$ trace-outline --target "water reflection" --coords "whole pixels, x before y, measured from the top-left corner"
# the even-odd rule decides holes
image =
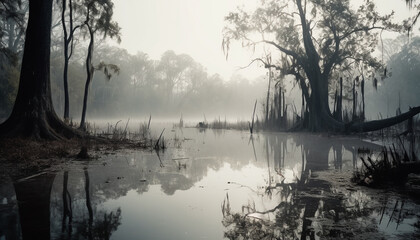
[[[97,204],[92,202],[91,197],[91,183],[88,169],[84,166],[83,170],[84,182],[84,187],[79,186],[79,193],[77,190],[75,196],[78,198],[72,200],[68,185],[69,177],[69,171],[64,171],[63,176],[63,182],[62,205],[55,205],[56,201],[52,201],[53,211],[52,217],[55,221],[59,216],[60,207],[62,209],[61,214],[62,223],[61,226],[61,233],[56,230],[58,226],[54,224],[52,225],[53,239],[110,239],[113,232],[115,232],[121,223],[121,210],[120,208],[110,211],[98,208]],[[84,189],[84,199],[82,198],[83,194]],[[73,193],[75,190],[71,189]]]
[[[336,193],[333,192],[330,185],[325,181],[312,179],[305,183],[301,181],[291,184],[280,183],[272,190],[274,195],[279,195],[280,202],[275,207],[261,211],[259,208],[252,205],[244,205],[241,212],[234,212],[229,209],[229,201],[227,197],[225,207],[222,209],[224,226],[228,229],[225,233],[225,237],[231,239],[284,239],[347,238],[352,238],[363,233],[364,231],[377,232],[376,225],[369,222],[368,218],[372,213],[373,209],[368,207],[359,208],[363,203],[364,199],[354,198],[350,195],[348,199],[343,200],[342,196],[337,197]],[[355,204],[350,207],[349,202]],[[302,180],[306,177],[302,176]]]
[[[17,206],[16,197],[13,185],[11,182],[6,180],[5,182],[4,180],[0,186],[0,238],[9,239],[20,239],[21,237],[19,220],[18,215],[18,210]]]
[[[22,239],[50,239],[50,198],[52,186],[56,175],[54,174],[41,174],[43,175],[36,176],[28,180],[16,181],[14,183],[14,187],[18,204],[20,224],[22,233]]]
[[[72,232],[72,215],[73,217],[72,208],[72,202],[70,193],[68,190],[68,177],[69,171],[64,171],[63,178],[63,189],[62,193],[63,205],[62,204],[63,210],[61,232],[63,235],[67,233],[67,237],[71,238]]]
[[[387,236],[398,237],[404,239],[418,236],[418,223],[414,224],[404,223],[404,229],[398,233],[398,227],[408,218],[407,223],[419,217],[412,213],[419,210],[419,206],[412,203],[408,209],[404,209],[404,201],[393,198],[377,199],[353,188],[349,185],[338,187],[331,183],[335,180],[343,180],[340,178],[325,180],[316,176],[310,177],[311,173],[329,169],[329,159],[333,161],[334,170],[342,170],[343,166],[344,151],[351,155],[353,168],[357,167],[356,157],[357,149],[363,146],[348,141],[336,142],[323,141],[317,144],[299,144],[300,139],[296,138],[296,147],[301,147],[301,170],[299,176],[294,175],[295,180],[285,184],[285,178],[281,173],[282,180],[273,183],[273,179],[270,173],[270,156],[266,146],[266,156],[268,172],[268,184],[265,188],[265,197],[271,200],[273,195],[277,196],[276,205],[270,208],[262,206],[256,206],[254,202],[243,203],[241,211],[232,211],[228,193],[222,203],[223,224],[227,229],[224,233],[224,237],[231,239],[333,239],[341,238],[350,239],[360,237],[368,239]],[[287,144],[276,137],[274,139],[266,138],[266,143],[276,142],[270,146],[278,146],[272,148],[275,167],[284,168],[284,155]],[[388,228],[391,222],[396,224],[395,228]],[[392,209],[389,205],[390,201],[396,203]],[[383,223],[384,218],[389,219],[385,227]],[[376,149],[375,144],[368,144],[370,148]],[[378,204],[382,204],[379,218]],[[331,149],[333,157],[328,158]],[[416,232],[413,236],[410,232]]]
[[[339,182],[346,182],[348,172],[357,167],[357,148],[380,148],[380,146],[355,139],[344,138],[340,139],[317,135],[270,133],[251,136],[246,132],[220,130],[174,129],[165,136],[171,146],[163,152],[126,150],[115,154],[104,152],[104,157],[88,163],[74,161],[63,166],[63,171],[41,175],[7,185],[0,184],[0,196],[7,204],[0,205],[0,239],[28,239],[32,236],[41,236],[45,239],[175,239],[220,239],[224,237],[234,239],[240,236],[247,238],[273,237],[286,239],[290,238],[347,237],[363,234],[359,228],[367,229],[374,233],[385,234],[397,222],[399,232],[413,232],[417,216],[408,214],[418,208],[416,204],[393,197],[384,200]],[[398,199],[398,205],[395,211],[390,210]],[[383,224],[389,220],[389,227]],[[14,199],[13,189],[17,193]]]

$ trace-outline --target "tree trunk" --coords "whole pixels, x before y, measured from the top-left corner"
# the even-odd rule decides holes
[[[269,109],[270,90],[271,86],[271,68],[269,68],[268,85],[267,94],[266,103],[266,107],[265,120],[265,124],[267,128],[268,126]]]
[[[69,62],[68,55],[68,50],[66,47],[65,50],[64,68],[63,72],[64,90],[65,99],[64,106],[64,118],[65,122],[68,122],[69,120],[69,99],[68,80],[68,66]]]
[[[330,111],[328,101],[328,83],[327,79],[325,79],[319,76],[320,77],[314,77],[311,82],[314,83],[311,89],[311,93],[310,98],[308,103],[309,111],[309,130],[316,132],[321,131],[325,131],[331,128],[331,124],[330,121],[338,122],[333,117]]]
[[[87,106],[89,87],[91,81],[93,77],[93,72],[94,70],[92,64],[92,58],[94,42],[94,33],[90,25],[87,22],[88,31],[89,29],[90,40],[88,48],[88,52],[86,60],[86,67],[87,77],[85,87],[83,104],[82,115],[80,125],[80,129],[81,129],[85,130],[86,126],[85,125],[85,121]]]
[[[357,115],[356,110],[357,106],[356,101],[357,103],[356,87],[356,80],[354,80],[353,85],[352,93],[353,97],[353,106],[352,121],[356,120],[356,113]]]
[[[337,120],[337,116],[338,100],[338,90],[336,89],[334,96],[334,104],[333,115]]]
[[[69,49],[69,45],[70,41],[69,41],[67,29],[66,25],[65,16],[67,2],[68,1],[64,0],[62,2],[62,23],[64,38],[64,68],[63,72],[64,90],[65,99],[64,106],[64,120],[67,121],[69,120],[69,101],[68,82],[68,73],[69,55],[68,51]]]
[[[10,116],[0,127],[0,132],[2,136],[9,137],[32,137],[38,139],[61,139],[64,137],[69,138],[80,134],[68,127],[58,118],[54,111],[51,97],[50,78],[50,56],[52,0],[39,1],[29,0],[29,16],[22,62],[19,87],[14,107]]]
[[[282,104],[283,106],[282,97],[282,88],[280,85],[278,92],[278,105],[276,109],[277,113],[276,120],[277,127],[281,128],[282,126]]]
[[[361,83],[361,87],[362,103],[362,117],[361,115],[362,120],[365,120],[365,106],[364,87],[365,81],[363,77]]]
[[[65,17],[67,2],[67,0],[63,0],[62,5],[62,24],[64,36],[64,68],[63,72],[64,90],[65,97],[64,110],[64,119],[67,123],[69,120],[69,100],[68,77],[68,69],[69,61],[72,55],[73,51],[73,38],[75,30],[81,26],[79,25],[73,28],[73,5],[72,0],[69,0],[68,7],[69,5],[69,31],[67,31]],[[68,51],[70,47],[70,52]]]
[[[303,92],[302,93],[302,98],[301,102],[302,100],[301,111],[301,119],[302,121],[305,117],[306,108],[305,105],[305,98]]]
[[[285,92],[283,92],[283,110],[282,108],[283,116],[283,128],[286,129],[288,125],[287,112],[288,107],[285,100]]]
[[[338,97],[337,110],[337,119],[338,121],[342,121],[343,120],[342,113],[342,107],[343,91],[343,80],[341,76],[340,79],[340,92]]]

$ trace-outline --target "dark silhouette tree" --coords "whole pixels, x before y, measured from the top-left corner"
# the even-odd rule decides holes
[[[243,45],[254,48],[261,44],[270,46],[279,53],[279,63],[270,65],[265,62],[265,67],[273,67],[280,71],[283,76],[288,75],[294,76],[303,91],[308,110],[307,117],[308,129],[314,131],[344,131],[349,132],[360,131],[364,132],[376,130],[393,125],[409,118],[420,112],[420,107],[413,108],[408,112],[397,117],[379,121],[365,122],[356,121],[345,123],[334,118],[329,107],[329,85],[333,75],[356,66],[363,66],[366,72],[370,72],[370,78],[382,77],[386,71],[382,71],[382,63],[370,54],[375,50],[378,32],[385,30],[403,31],[403,27],[391,22],[393,13],[383,16],[376,12],[374,3],[366,1],[356,10],[350,7],[350,0],[340,1],[336,0],[332,1],[314,0],[309,1],[295,0],[292,5],[289,1],[261,1],[261,5],[251,14],[241,9],[231,13],[225,18],[228,24],[224,30],[223,49],[227,55],[232,40],[241,40]]]
[[[51,97],[50,76],[50,56],[51,32],[52,0],[39,1],[29,0],[29,16],[26,34],[24,50],[18,91],[16,99],[11,115],[4,123],[0,125],[0,133],[2,136],[25,137],[32,137],[38,139],[61,139],[65,137],[69,138],[80,134],[69,127],[68,127],[58,118],[54,110]]]
[[[65,97],[64,106],[64,120],[67,121],[69,120],[69,100],[68,79],[68,69],[69,61],[73,53],[74,44],[74,34],[77,29],[81,27],[81,24],[74,26],[74,7],[80,7],[77,2],[74,5],[72,0],[62,0],[62,6],[61,21],[63,29],[64,39],[64,64],[63,73],[64,93]],[[67,27],[66,20],[67,8],[67,4],[69,9],[68,14],[68,21],[69,27]]]
[[[102,62],[95,67],[92,62],[94,50],[94,40],[96,34],[103,34],[103,38],[109,37],[112,38],[116,38],[119,43],[121,41],[120,34],[120,28],[116,22],[112,21],[113,13],[113,4],[111,0],[84,0],[82,4],[84,7],[79,10],[86,18],[83,26],[86,28],[89,39],[89,43],[86,61],[86,69],[87,77],[85,86],[82,115],[80,125],[80,129],[85,129],[85,121],[89,86],[93,78],[94,70],[102,70],[108,79],[112,77],[111,71],[118,74],[119,68],[113,64],[106,64]]]

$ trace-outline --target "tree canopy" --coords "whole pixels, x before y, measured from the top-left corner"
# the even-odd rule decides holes
[[[347,126],[333,118],[329,106],[329,92],[328,88],[331,81],[336,81],[348,71],[356,72],[361,78],[373,79],[386,76],[382,62],[373,55],[378,43],[378,36],[383,30],[394,31],[403,31],[403,25],[392,23],[393,12],[383,15],[377,13],[374,2],[367,0],[356,8],[351,5],[349,0],[311,0],[307,1],[297,0],[293,1],[277,0],[262,0],[257,8],[252,11],[248,12],[241,8],[225,17],[227,25],[224,30],[223,49],[228,53],[231,42],[235,40],[241,42],[243,46],[257,49],[260,45],[269,46],[272,52],[277,54],[277,61],[272,64],[265,62],[262,58],[258,59],[267,68],[276,68],[282,76],[291,75],[298,81],[308,106],[309,129],[317,131],[330,129],[343,130],[355,130],[354,125]],[[374,128],[366,129],[362,131],[370,131]]]

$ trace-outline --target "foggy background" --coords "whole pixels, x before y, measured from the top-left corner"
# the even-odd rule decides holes
[[[258,99],[257,112],[261,119],[268,83],[267,70],[257,64],[245,68],[253,58],[260,56],[261,52],[243,48],[240,43],[232,43],[228,59],[222,50],[222,30],[225,25],[224,17],[239,6],[251,9],[257,5],[258,0],[209,0],[115,0],[114,19],[121,26],[122,42],[119,44],[112,40],[96,40],[93,64],[103,62],[116,64],[121,70],[108,81],[101,72],[96,71],[90,87],[86,120],[98,118],[143,118],[151,115],[155,117],[177,119],[182,116],[186,119],[211,120],[218,118],[232,120],[247,120],[251,118],[254,102]],[[385,51],[378,49],[377,56],[384,58],[393,77],[381,80],[375,90],[371,81],[366,81],[366,118],[375,119],[395,115],[398,108],[403,112],[410,106],[420,105],[417,95],[420,89],[420,44],[417,38],[413,38],[409,41],[407,37],[384,32],[382,36]],[[70,61],[69,70],[70,118],[78,122],[81,114],[84,87],[86,78],[85,63],[87,40],[80,33],[76,38],[75,52]],[[51,80],[54,104],[58,116],[62,117],[64,100],[62,75],[63,69],[62,29],[60,23],[60,8],[54,7],[51,61]],[[0,117],[6,118],[12,109],[21,67],[11,69],[1,65],[1,86]],[[299,88],[291,78],[287,78],[281,83],[286,90],[286,102],[291,106],[288,111],[300,113],[301,93]],[[386,13],[395,10],[395,20],[400,21],[413,14],[404,3],[394,4],[394,1],[376,1],[379,12]],[[344,106],[351,106],[350,85],[345,90]],[[356,7],[359,1],[354,1]]]

